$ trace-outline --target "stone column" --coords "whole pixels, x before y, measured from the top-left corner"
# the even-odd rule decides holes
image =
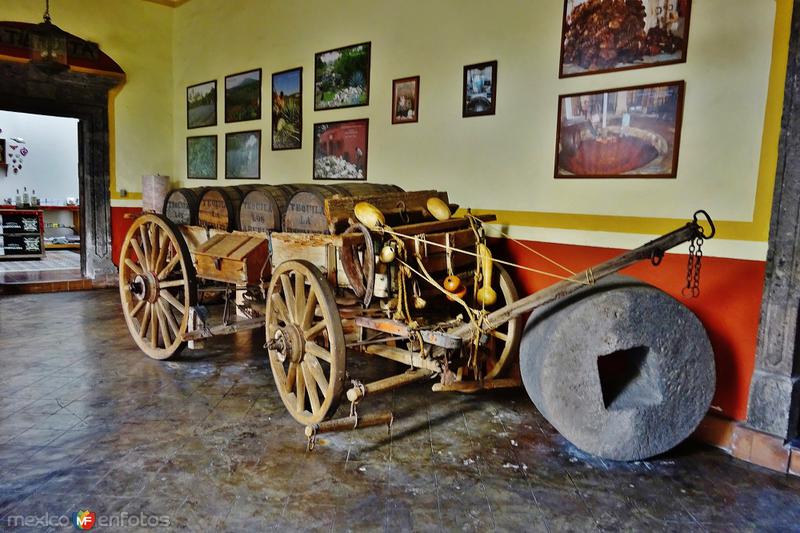
[[[800,108],[800,1],[795,0],[793,12],[780,142],[771,218],[765,284],[763,294],[755,371],[751,382],[746,426],[788,440],[798,437],[800,406],[800,341],[798,327],[798,308],[800,304]]]

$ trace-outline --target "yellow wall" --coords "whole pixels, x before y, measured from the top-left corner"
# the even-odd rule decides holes
[[[102,50],[118,63],[126,73],[127,81],[118,91],[111,104],[112,166],[112,198],[119,198],[117,190],[141,191],[141,175],[171,172],[174,159],[171,140],[173,136],[172,117],[175,109],[172,98],[172,55],[171,38],[174,9],[164,6],[139,0],[56,0],[51,3],[51,15],[54,23],[66,31],[82,38],[99,43]],[[0,19],[36,23],[42,21],[44,2],[29,0],[2,0]],[[135,193],[128,197],[139,196]]]
[[[369,117],[369,181],[398,183],[408,189],[434,187],[447,190],[460,205],[500,211],[515,233],[525,238],[527,226],[569,229],[573,233],[538,231],[535,236],[575,242],[575,231],[598,230],[614,234],[663,232],[701,206],[722,222],[722,237],[734,240],[719,255],[762,257],[767,248],[737,241],[765,241],[777,138],[762,145],[771,68],[776,69],[777,88],[769,104],[778,114],[771,117],[772,130],[779,120],[782,91],[781,56],[785,62],[791,1],[779,0],[776,26],[776,1],[730,0],[697,0],[693,6],[687,64],[558,80],[559,43],[563,2],[555,0],[505,0],[491,5],[473,0],[409,0],[403,3],[363,0],[268,2],[257,0],[193,0],[174,10],[174,178],[185,176],[185,136],[219,133],[219,183],[237,184],[224,178],[224,132],[260,128],[263,132],[262,182],[311,181],[311,127],[314,122]],[[686,96],[677,180],[553,180],[557,99],[559,94],[673,80],[686,80]],[[261,121],[224,124],[220,97],[218,127],[186,130],[185,86],[216,78],[221,89],[225,74],[261,67],[264,73],[264,97],[269,98],[270,73],[298,66],[304,66],[304,127],[302,151],[270,151],[268,102]],[[372,41],[370,106],[313,112],[313,53],[363,41]],[[463,64],[498,59],[497,115],[465,119],[461,118],[461,88]],[[421,75],[420,123],[392,126],[390,120],[391,79]],[[766,217],[754,215],[760,172],[763,180],[759,202],[766,207]],[[773,66],[773,35],[776,39],[776,62]],[[608,245],[620,244],[620,238],[609,238]],[[209,182],[192,180],[191,186]]]

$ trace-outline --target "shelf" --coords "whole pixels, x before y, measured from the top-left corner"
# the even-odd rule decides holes
[[[62,206],[52,205],[41,205],[37,206],[24,207],[17,210],[44,210],[48,211],[63,210],[76,212],[80,210],[80,205],[66,205]],[[0,205],[0,209],[17,209],[15,205]]]
[[[81,246],[80,243],[70,243],[66,244],[45,244],[45,250],[50,250],[71,249],[80,249]]]

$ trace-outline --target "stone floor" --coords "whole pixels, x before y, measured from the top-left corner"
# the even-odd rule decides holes
[[[565,530],[800,531],[800,481],[745,464],[699,444],[688,444],[652,461],[621,465],[584,455],[564,440],[539,415],[522,390],[471,396],[431,393],[422,384],[374,399],[360,410],[394,409],[396,419],[391,436],[383,426],[324,436],[309,454],[301,428],[285,413],[269,374],[260,333],[244,333],[210,342],[206,349],[166,363],[150,360],[136,349],[124,325],[115,290],[0,297],[0,529],[71,530],[66,517],[82,508],[95,511],[99,525],[169,524],[171,529],[239,531],[294,530],[353,531],[440,530],[560,531]],[[354,373],[362,378],[386,369],[354,360]]]

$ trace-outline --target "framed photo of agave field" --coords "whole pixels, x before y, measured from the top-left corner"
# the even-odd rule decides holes
[[[206,136],[197,136],[187,137],[187,179],[217,179],[217,135],[208,135]]]
[[[187,87],[187,128],[190,129],[217,125],[217,84],[216,80],[206,82]]]
[[[559,97],[555,171],[555,178],[676,178],[677,170],[685,83],[681,81],[563,95]]]
[[[281,150],[300,149],[302,144],[302,67],[292,69],[272,74],[272,150]]]
[[[225,77],[225,123],[253,120],[261,119],[261,79],[262,73],[261,68],[231,75]]]
[[[313,133],[313,180],[367,180],[367,156],[369,119],[358,119],[314,124]]]
[[[560,78],[680,63],[686,62],[690,15],[692,0],[633,0],[619,1],[597,0],[564,0],[564,10],[561,39]]]
[[[371,52],[371,43],[367,42],[317,53],[315,54],[314,91],[314,111],[322,110],[369,105],[369,87]]]
[[[261,162],[261,130],[226,133],[225,162],[226,179],[259,179]]]

